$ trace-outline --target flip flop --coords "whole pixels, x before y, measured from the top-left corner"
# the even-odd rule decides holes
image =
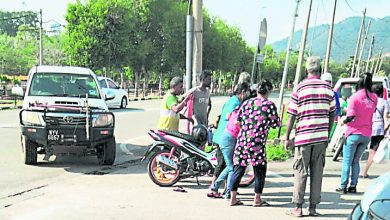
[[[207,192],[207,197],[212,198],[223,198],[223,196],[219,193],[212,191],[208,193]]]
[[[235,203],[229,205],[232,206],[240,206],[245,204],[241,201],[240,200],[236,200]]]
[[[360,176],[361,178],[366,179],[367,177],[367,179],[371,177],[367,174],[368,175],[362,175]]]
[[[178,192],[188,192],[182,187],[177,187],[173,189],[173,191]]]
[[[267,202],[262,200],[260,203],[261,204],[253,204],[253,207],[265,207],[272,206]]]
[[[303,217],[303,216],[302,212],[298,214],[294,212],[294,209],[290,209],[286,211],[286,215],[287,215],[299,218],[302,217]]]

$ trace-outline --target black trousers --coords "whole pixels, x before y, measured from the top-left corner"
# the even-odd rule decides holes
[[[267,168],[267,164],[263,165],[253,166],[255,178],[255,184],[254,189],[255,193],[262,193],[264,187],[266,174]],[[242,178],[245,173],[246,167],[244,166],[235,165],[233,171],[232,177],[231,180],[231,184],[232,188],[231,191],[237,191]]]
[[[226,166],[222,152],[219,147],[217,147],[216,156],[217,160],[217,164],[214,171],[214,176],[218,177],[222,171],[223,171]]]

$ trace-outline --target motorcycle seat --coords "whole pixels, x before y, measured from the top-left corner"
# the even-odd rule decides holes
[[[174,136],[180,138],[184,139],[198,146],[202,145],[201,144],[200,142],[195,139],[192,135],[190,135],[176,131],[168,130],[158,130],[161,132],[165,133],[165,134]]]

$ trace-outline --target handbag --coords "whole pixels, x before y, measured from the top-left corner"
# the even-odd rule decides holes
[[[380,163],[384,161],[388,155],[389,153],[389,147],[390,141],[388,137],[385,137],[380,143],[376,152],[373,159],[373,162],[378,163]]]

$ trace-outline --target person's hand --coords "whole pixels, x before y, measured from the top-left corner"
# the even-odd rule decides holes
[[[344,125],[344,121],[346,118],[346,116],[342,116],[339,121],[339,122],[342,127]]]
[[[293,145],[293,141],[292,140],[288,140],[286,139],[284,144],[285,146],[285,150],[288,151],[290,147],[291,148]]]

